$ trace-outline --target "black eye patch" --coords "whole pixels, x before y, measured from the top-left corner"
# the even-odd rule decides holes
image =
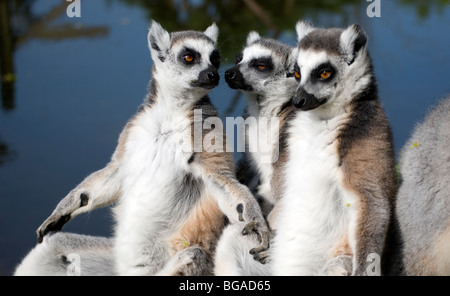
[[[218,50],[215,50],[211,53],[210,57],[210,61],[213,66],[217,69],[220,67],[220,55]]]
[[[260,58],[252,59],[249,64],[249,66],[254,68],[262,72],[263,72],[267,73],[272,71],[274,67],[272,59],[269,57],[262,57]]]
[[[320,64],[319,66],[314,69],[311,73],[311,80],[314,82],[328,82],[332,80],[337,72],[336,69],[331,63],[327,62],[327,63]]]
[[[201,54],[198,52],[192,49],[185,47],[183,49],[178,56],[178,60],[185,65],[190,65],[194,64],[199,61],[200,61],[201,57]],[[194,60],[190,61],[191,59],[190,58],[188,59],[185,57],[192,57],[193,59]]]

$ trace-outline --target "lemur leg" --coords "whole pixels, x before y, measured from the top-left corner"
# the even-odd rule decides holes
[[[47,235],[41,244],[36,245],[27,255],[17,267],[14,273],[15,276],[61,276],[70,275],[93,276],[108,276],[115,275],[114,270],[114,259],[112,253],[112,240],[108,238],[82,235],[71,233],[58,232]]]
[[[207,276],[212,275],[213,264],[207,253],[199,246],[193,246],[182,250],[176,253],[167,263],[163,269],[156,274],[162,276]]]
[[[36,231],[38,242],[41,243],[44,236],[51,231],[60,231],[67,222],[79,214],[101,207],[111,204],[118,199],[120,188],[120,181],[118,176],[118,167],[116,163],[112,162],[103,169],[91,174],[65,197],[60,201],[52,213],[42,224]]]

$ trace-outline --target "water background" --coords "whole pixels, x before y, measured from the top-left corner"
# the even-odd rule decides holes
[[[381,99],[392,125],[397,156],[416,123],[422,119],[428,109],[450,92],[450,1],[437,1],[405,0],[393,1],[381,0],[381,17],[369,18],[365,9],[372,3],[364,0],[348,1],[275,1],[237,0],[219,1],[197,0],[148,1],[130,0],[81,0],[81,18],[69,18],[65,11],[70,2],[54,0],[16,1],[0,2],[2,49],[2,105],[0,109],[0,275],[11,275],[14,267],[36,243],[35,230],[51,212],[59,201],[89,174],[104,167],[111,157],[123,126],[135,112],[145,96],[152,66],[146,38],[150,19],[154,18],[170,31],[187,29],[204,30],[214,21],[220,27],[219,44],[222,57],[221,84],[209,94],[223,118],[241,116],[245,107],[245,98],[227,87],[223,75],[241,49],[247,33],[254,29],[264,36],[277,38],[291,45],[296,46],[295,23],[300,19],[306,19],[321,27],[344,27],[353,23],[359,23],[369,35],[369,47],[374,63]],[[112,217],[109,208],[78,216],[65,227],[64,231],[95,235],[108,236],[112,234]]]

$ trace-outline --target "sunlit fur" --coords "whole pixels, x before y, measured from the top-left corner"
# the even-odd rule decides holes
[[[382,256],[396,187],[392,136],[389,124],[379,101],[371,61],[366,48],[367,37],[359,27],[354,25],[344,29],[316,29],[307,23],[301,22],[296,26],[299,39],[297,65],[301,75],[293,103],[300,108],[289,124],[287,144],[288,156],[283,175],[285,181],[282,197],[274,209],[277,213],[274,223],[276,232],[270,253],[270,264],[273,275],[310,275],[325,274],[330,275],[345,274],[362,275],[367,274],[368,259],[371,252]],[[319,81],[317,71],[323,65],[330,65],[336,70],[329,81]],[[341,266],[334,264],[342,260]]]
[[[215,23],[204,32],[191,31],[177,32],[170,34],[154,21],[148,35],[149,46],[154,64],[153,73],[148,94],[139,110],[127,124],[119,137],[118,145],[110,163],[103,169],[89,176],[60,202],[52,214],[37,230],[39,240],[44,240],[27,257],[33,256],[33,260],[24,259],[16,274],[25,274],[29,271],[47,273],[55,269],[52,264],[54,256],[65,257],[72,247],[78,253],[84,240],[77,240],[77,235],[69,235],[70,241],[64,249],[57,248],[60,240],[53,239],[48,233],[61,230],[63,225],[78,214],[115,202],[114,213],[116,222],[110,250],[114,263],[102,264],[96,267],[111,266],[102,274],[137,275],[207,275],[212,273],[212,259],[218,238],[227,222],[235,223],[239,221],[251,223],[261,239],[261,246],[258,241],[253,247],[267,249],[269,232],[259,207],[248,188],[238,182],[235,177],[232,154],[223,152],[225,147],[218,151],[208,152],[195,150],[193,140],[197,132],[202,140],[207,135],[217,139],[225,135],[219,128],[194,130],[196,120],[202,128],[205,118],[218,116],[217,112],[206,95],[218,82],[218,64],[216,48],[218,29]],[[81,261],[94,261],[97,251],[91,253],[83,251]],[[195,56],[192,64],[186,64],[184,58],[186,51]],[[49,262],[49,266],[32,265],[38,261]],[[195,109],[202,112],[200,118],[194,117]],[[35,260],[37,256],[48,257],[41,260]]]
[[[402,149],[400,163],[402,182],[397,199],[396,214],[400,228],[402,248],[401,257],[404,275],[417,276],[421,275],[436,276],[450,275],[450,97],[447,97],[431,110],[423,121],[416,126],[410,138]]]

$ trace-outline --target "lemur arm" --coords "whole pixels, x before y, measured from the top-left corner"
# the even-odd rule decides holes
[[[269,244],[270,232],[257,201],[246,186],[238,182],[233,171],[232,158],[228,159],[223,153],[218,154],[216,153],[202,153],[196,154],[195,161],[206,186],[216,199],[220,208],[232,223],[239,221],[249,222],[243,231],[243,236],[252,231],[256,233],[261,243],[259,247],[254,248],[250,251],[253,255],[264,251],[269,248]]]
[[[124,140],[127,131],[126,127],[119,138],[119,143],[113,155],[111,160],[106,167],[93,173],[87,177],[65,197],[60,201],[52,213],[42,224],[36,231],[38,243],[41,243],[45,235],[52,231],[60,231],[66,223],[78,215],[92,210],[112,204],[118,199],[121,186],[121,180],[119,174],[119,170],[122,159]]]
[[[378,141],[378,145],[373,145],[373,143],[367,140],[362,140],[353,146],[351,154],[353,156],[344,158],[342,167],[344,171],[344,185],[350,194],[356,197],[356,201],[355,205],[349,204],[348,209],[354,213],[351,215],[349,239],[354,242],[352,247],[353,255],[353,275],[363,275],[367,273],[367,268],[372,263],[373,253],[381,258],[383,252],[391,215],[392,204],[396,194],[396,179],[394,163],[390,158],[385,156],[390,154],[390,147],[383,144],[387,141]],[[373,262],[377,264],[382,262]]]

